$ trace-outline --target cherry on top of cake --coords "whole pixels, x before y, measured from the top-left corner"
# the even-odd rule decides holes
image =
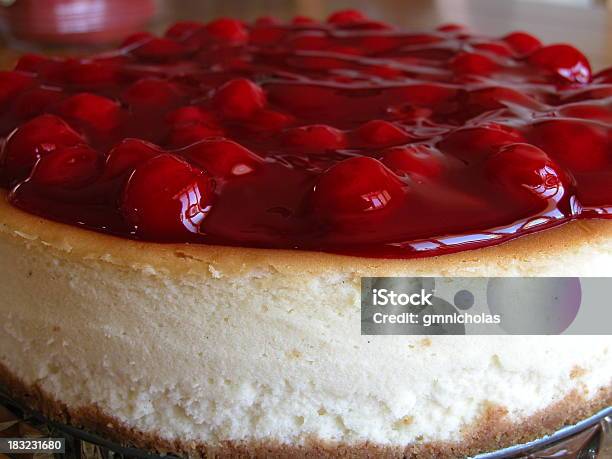
[[[24,54],[14,70],[0,73],[0,135],[5,138],[0,161],[0,178],[15,206],[43,217],[125,237],[156,241],[313,250],[383,257],[421,257],[490,245],[578,218],[608,217],[612,209],[612,68],[594,75],[584,54],[567,44],[545,46],[528,33],[516,32],[497,38],[482,36],[452,24],[428,33],[408,33],[354,11],[340,11],[322,23],[300,16],[287,23],[264,17],[251,24],[225,17],[208,23],[181,22],[170,27],[162,38],[143,32],[127,38],[117,51],[88,58],[54,58]]]

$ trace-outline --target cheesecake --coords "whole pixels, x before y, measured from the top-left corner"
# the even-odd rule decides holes
[[[612,339],[608,336],[370,336],[361,334],[360,292],[362,277],[465,276],[469,277],[612,276],[612,75],[609,69],[595,73],[582,53],[568,44],[546,45],[524,31],[488,38],[452,24],[427,33],[402,31],[353,11],[340,11],[321,23],[301,16],[286,24],[268,17],[249,23],[227,18],[173,24],[161,38],[144,32],[128,37],[117,50],[83,59],[23,55],[13,70],[0,73],[1,118],[0,195],[0,383],[17,401],[52,418],[149,451],[199,457],[379,457],[456,458],[474,455],[533,440],[588,417],[612,404]]]

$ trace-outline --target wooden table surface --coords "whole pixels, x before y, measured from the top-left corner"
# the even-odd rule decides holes
[[[206,21],[219,16],[231,16],[250,20],[263,15],[271,15],[283,19],[288,19],[297,14],[301,14],[323,19],[332,11],[345,8],[357,8],[374,18],[384,20],[414,31],[430,29],[442,23],[461,23],[478,32],[493,35],[502,35],[513,30],[523,30],[533,33],[546,43],[564,42],[574,44],[589,57],[595,70],[612,65],[612,11],[606,9],[602,1],[600,6],[588,8],[562,6],[540,1],[510,0],[248,0],[157,0],[160,10],[151,27],[154,31],[161,31],[169,24],[180,19],[199,20]],[[0,43],[0,66],[9,67],[20,51]]]

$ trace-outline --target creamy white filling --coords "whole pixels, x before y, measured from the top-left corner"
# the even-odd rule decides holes
[[[589,397],[612,382],[611,336],[551,336],[460,336],[456,337],[360,336],[359,278],[348,274],[322,274],[315,276],[289,276],[264,270],[233,278],[211,266],[212,277],[193,274],[178,279],[149,267],[123,267],[98,259],[72,260],[56,256],[56,252],[5,242],[0,243],[0,312],[1,316],[0,361],[26,383],[39,385],[50,395],[73,407],[97,405],[103,412],[138,430],[156,433],[165,438],[207,441],[263,439],[295,444],[314,438],[351,443],[365,441],[386,445],[406,444],[413,441],[460,440],[462,429],[477,421],[487,403],[507,408],[509,420],[520,420],[560,400],[575,389]],[[585,253],[584,267],[600,266],[599,276],[610,272],[610,262]],[[563,270],[569,263],[557,263]]]

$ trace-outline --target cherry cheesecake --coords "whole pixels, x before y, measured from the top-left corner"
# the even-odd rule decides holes
[[[0,72],[0,185],[0,381],[17,399],[49,416],[142,448],[184,455],[266,457],[463,457],[534,439],[595,413],[612,402],[612,338],[605,336],[362,336],[360,332],[360,278],[369,276],[612,276],[612,68],[594,73],[583,53],[568,44],[546,45],[524,31],[488,38],[451,24],[426,33],[406,32],[353,11],[340,11],[321,22],[298,16],[287,24],[268,17],[249,23],[227,18],[174,24],[161,38],[144,32],[128,37],[117,50],[88,58],[23,55],[12,71]]]

